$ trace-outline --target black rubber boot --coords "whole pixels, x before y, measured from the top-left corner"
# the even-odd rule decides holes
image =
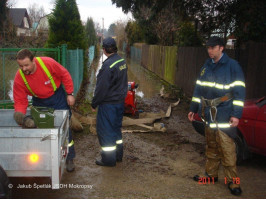
[[[240,187],[231,188],[231,186],[233,183],[234,182],[230,182],[229,184],[228,182],[228,189],[230,190],[231,194],[236,195],[237,196],[242,194],[242,191]]]
[[[117,144],[116,149],[116,161],[118,162],[122,162],[123,154],[123,144]]]
[[[116,163],[105,163],[100,159],[96,159],[95,163],[100,166],[103,166],[112,167],[116,166]]]
[[[66,160],[66,168],[67,172],[73,172],[75,170],[75,166],[73,160],[74,159],[68,159],[70,160]]]
[[[101,153],[101,157],[100,159],[96,159],[95,163],[98,165],[103,166],[107,166],[112,167],[116,165],[116,152],[115,150],[113,151],[102,151]]]

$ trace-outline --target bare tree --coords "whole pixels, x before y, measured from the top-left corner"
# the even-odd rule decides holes
[[[46,15],[46,14],[44,10],[43,6],[41,6],[39,7],[35,2],[34,4],[30,4],[27,10],[28,10],[28,14],[32,23],[36,22],[40,22],[39,21],[42,17]]]
[[[115,32],[117,44],[117,47],[120,49],[122,49],[123,43],[124,42],[126,41],[126,36],[125,29],[127,22],[128,21],[118,20],[115,24],[115,30],[114,30]]]
[[[12,8],[17,2],[17,0],[7,0],[7,6],[8,8]]]
[[[96,22],[94,23],[95,27],[94,26],[96,33],[101,33],[102,32],[102,28],[99,22]]]
[[[168,4],[166,8],[162,9],[156,16],[155,19],[156,19],[152,24],[153,29],[157,36],[161,45],[165,45],[170,46],[174,44],[175,34],[178,29],[180,26],[180,20],[178,14],[177,15],[178,11],[173,5],[173,2],[172,2]]]

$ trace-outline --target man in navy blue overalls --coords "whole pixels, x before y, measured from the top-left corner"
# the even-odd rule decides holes
[[[28,128],[32,128],[35,127],[35,123],[30,117],[26,116],[26,111],[28,104],[27,95],[33,96],[33,106],[40,106],[52,108],[59,110],[61,109],[65,109],[70,111],[70,106],[74,105],[75,101],[73,94],[74,87],[73,82],[71,76],[67,70],[61,65],[53,59],[48,57],[35,57],[30,50],[23,49],[18,52],[17,56],[17,60],[19,67],[19,69],[16,74],[14,81],[13,91],[15,112],[14,113],[14,119],[18,124]],[[69,152],[66,163],[68,172],[72,172],[75,168],[73,160],[75,156],[74,144],[72,137],[71,131],[69,128]],[[65,90],[62,85],[62,83],[65,87]]]
[[[102,166],[115,166],[117,162],[121,162],[123,155],[123,144],[121,131],[123,114],[124,112],[124,103],[127,92],[128,85],[127,72],[127,67],[124,59],[123,59],[117,54],[117,50],[116,43],[114,39],[110,37],[103,40],[103,50],[104,54],[108,57],[104,62],[97,76],[97,80],[96,87],[93,99],[91,105],[94,112],[97,106],[98,107],[97,120],[97,131],[99,142],[102,148],[101,155],[101,159],[96,160],[96,164]]]

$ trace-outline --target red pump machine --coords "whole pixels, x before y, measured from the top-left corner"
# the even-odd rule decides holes
[[[128,90],[127,95],[125,99],[125,109],[124,113],[126,114],[130,114],[134,116],[135,116],[137,111],[136,106],[137,103],[135,97],[135,90],[138,86],[139,85],[134,82],[128,82]]]

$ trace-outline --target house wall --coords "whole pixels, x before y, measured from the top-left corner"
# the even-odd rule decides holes
[[[26,17],[23,18],[24,28],[30,28],[28,21]]]
[[[31,36],[31,34],[30,29],[21,28],[17,28],[17,36]]]
[[[49,24],[47,16],[46,16],[42,18],[41,18],[39,22],[36,30],[35,32],[38,36],[38,33],[43,32],[41,33],[48,34],[49,28]]]

